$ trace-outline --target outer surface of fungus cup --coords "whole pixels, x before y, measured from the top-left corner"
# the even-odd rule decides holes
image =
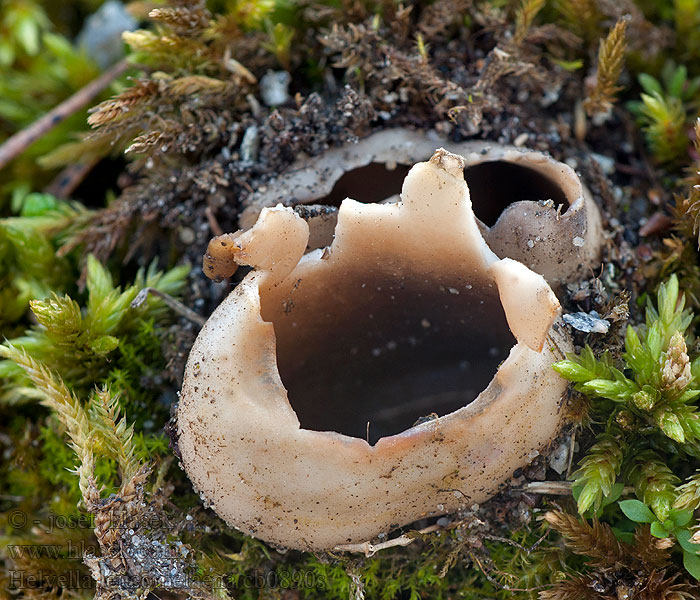
[[[199,493],[230,526],[279,546],[319,550],[363,542],[420,518],[451,512],[485,500],[554,439],[562,423],[562,405],[567,383],[550,368],[572,345],[559,320],[560,305],[544,278],[512,259],[499,259],[484,242],[474,217],[463,175],[464,159],[439,149],[429,161],[415,165],[405,179],[399,204],[363,204],[347,199],[341,205],[333,246],[304,255],[309,234],[307,223],[287,207],[265,208],[253,228],[236,237],[236,261],[255,267],[211,316],[195,342],[187,365],[178,416],[178,434],[182,463]]]

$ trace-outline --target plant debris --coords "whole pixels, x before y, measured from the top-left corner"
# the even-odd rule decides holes
[[[607,320],[601,319],[596,310],[589,313],[582,312],[563,314],[563,320],[575,329],[587,333],[599,333],[604,334],[608,332],[610,324]]]

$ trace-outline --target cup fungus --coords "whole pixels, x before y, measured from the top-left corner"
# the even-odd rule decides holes
[[[563,419],[562,402],[568,384],[550,368],[572,345],[559,320],[560,304],[544,278],[510,258],[499,259],[484,242],[472,210],[464,176],[465,159],[439,149],[428,162],[416,164],[405,177],[400,203],[366,204],[347,199],[340,206],[333,245],[305,254],[309,233],[308,224],[289,207],[264,208],[251,230],[230,236],[225,249],[237,263],[255,267],[214,312],[199,334],[188,361],[178,414],[178,434],[182,463],[196,488],[218,514],[237,529],[276,545],[300,549],[329,549],[369,540],[422,518],[456,511],[487,499],[554,439]]]
[[[395,201],[403,179],[410,166],[431,156],[436,146],[441,144],[448,150],[465,158],[465,177],[470,185],[471,199],[477,222],[488,245],[500,257],[509,257],[519,261],[543,276],[555,287],[580,275],[587,269],[598,264],[604,240],[600,213],[589,192],[569,166],[539,152],[488,142],[450,143],[431,134],[401,128],[381,131],[362,139],[357,143],[330,150],[318,157],[303,159],[271,184],[254,193],[239,220],[244,228],[252,226],[263,207],[300,204],[337,205],[346,197],[357,198],[364,202]],[[336,218],[322,212],[309,221],[311,232],[310,248],[321,247],[331,242]]]

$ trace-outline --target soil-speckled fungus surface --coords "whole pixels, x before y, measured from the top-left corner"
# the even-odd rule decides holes
[[[550,367],[572,344],[559,322],[560,305],[545,279],[512,259],[499,259],[484,242],[471,208],[462,157],[438,149],[429,162],[415,164],[404,181],[400,203],[366,204],[346,199],[340,207],[333,245],[305,254],[310,228],[290,207],[265,208],[251,230],[223,237],[220,249],[235,262],[255,267],[211,316],[194,344],[187,366],[178,415],[178,438],[183,464],[198,491],[230,525],[273,544],[302,549],[326,549],[369,540],[422,517],[448,513],[486,499],[555,438],[562,421],[562,398],[567,385]]]

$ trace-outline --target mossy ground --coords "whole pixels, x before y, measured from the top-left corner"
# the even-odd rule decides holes
[[[660,382],[643,380],[645,395],[610,404],[601,383],[571,393],[571,423],[560,443],[576,443],[577,482],[594,504],[575,502],[569,485],[542,456],[494,500],[443,520],[441,531],[427,534],[396,532],[417,537],[413,543],[369,556],[281,552],[229,529],[199,501],[178,465],[164,430],[179,387],[184,362],[198,326],[153,297],[133,308],[138,291],[150,286],[179,298],[202,317],[208,315],[235,282],[211,284],[198,269],[208,240],[217,230],[232,231],[250,193],[282,172],[303,152],[312,156],[386,126],[430,127],[453,140],[484,139],[539,149],[575,167],[600,205],[611,235],[601,269],[566,289],[565,310],[596,310],[613,323],[606,336],[577,334],[578,345],[591,344],[591,372],[616,377],[593,363],[606,350],[628,380],[638,382],[645,366],[624,356],[625,323],[641,323],[644,304],[673,273],[690,309],[700,309],[698,155],[693,128],[700,103],[700,1],[522,0],[374,1],[179,0],[168,3],[129,3],[129,8],[146,29],[126,35],[132,67],[97,100],[104,100],[89,116],[82,110],[45,135],[0,172],[0,325],[6,342],[0,367],[0,483],[0,526],[3,596],[59,598],[173,596],[252,598],[687,598],[699,597],[695,566],[682,563],[696,520],[683,523],[679,511],[697,509],[695,440],[679,434],[672,419],[643,419],[677,400]],[[0,14],[0,140],[20,130],[96,76],[98,68],[68,42],[99,1],[52,2],[4,0]],[[671,318],[662,353],[680,369],[697,354],[696,319],[690,316],[682,348]],[[259,83],[269,69],[291,73],[289,100],[275,107],[261,103]],[[646,471],[625,466],[632,438],[641,431],[654,455]],[[683,413],[695,428],[695,398],[688,398]],[[643,401],[659,396],[666,404],[650,406]],[[634,506],[634,493],[653,516]],[[683,384],[694,390],[696,372]]]

